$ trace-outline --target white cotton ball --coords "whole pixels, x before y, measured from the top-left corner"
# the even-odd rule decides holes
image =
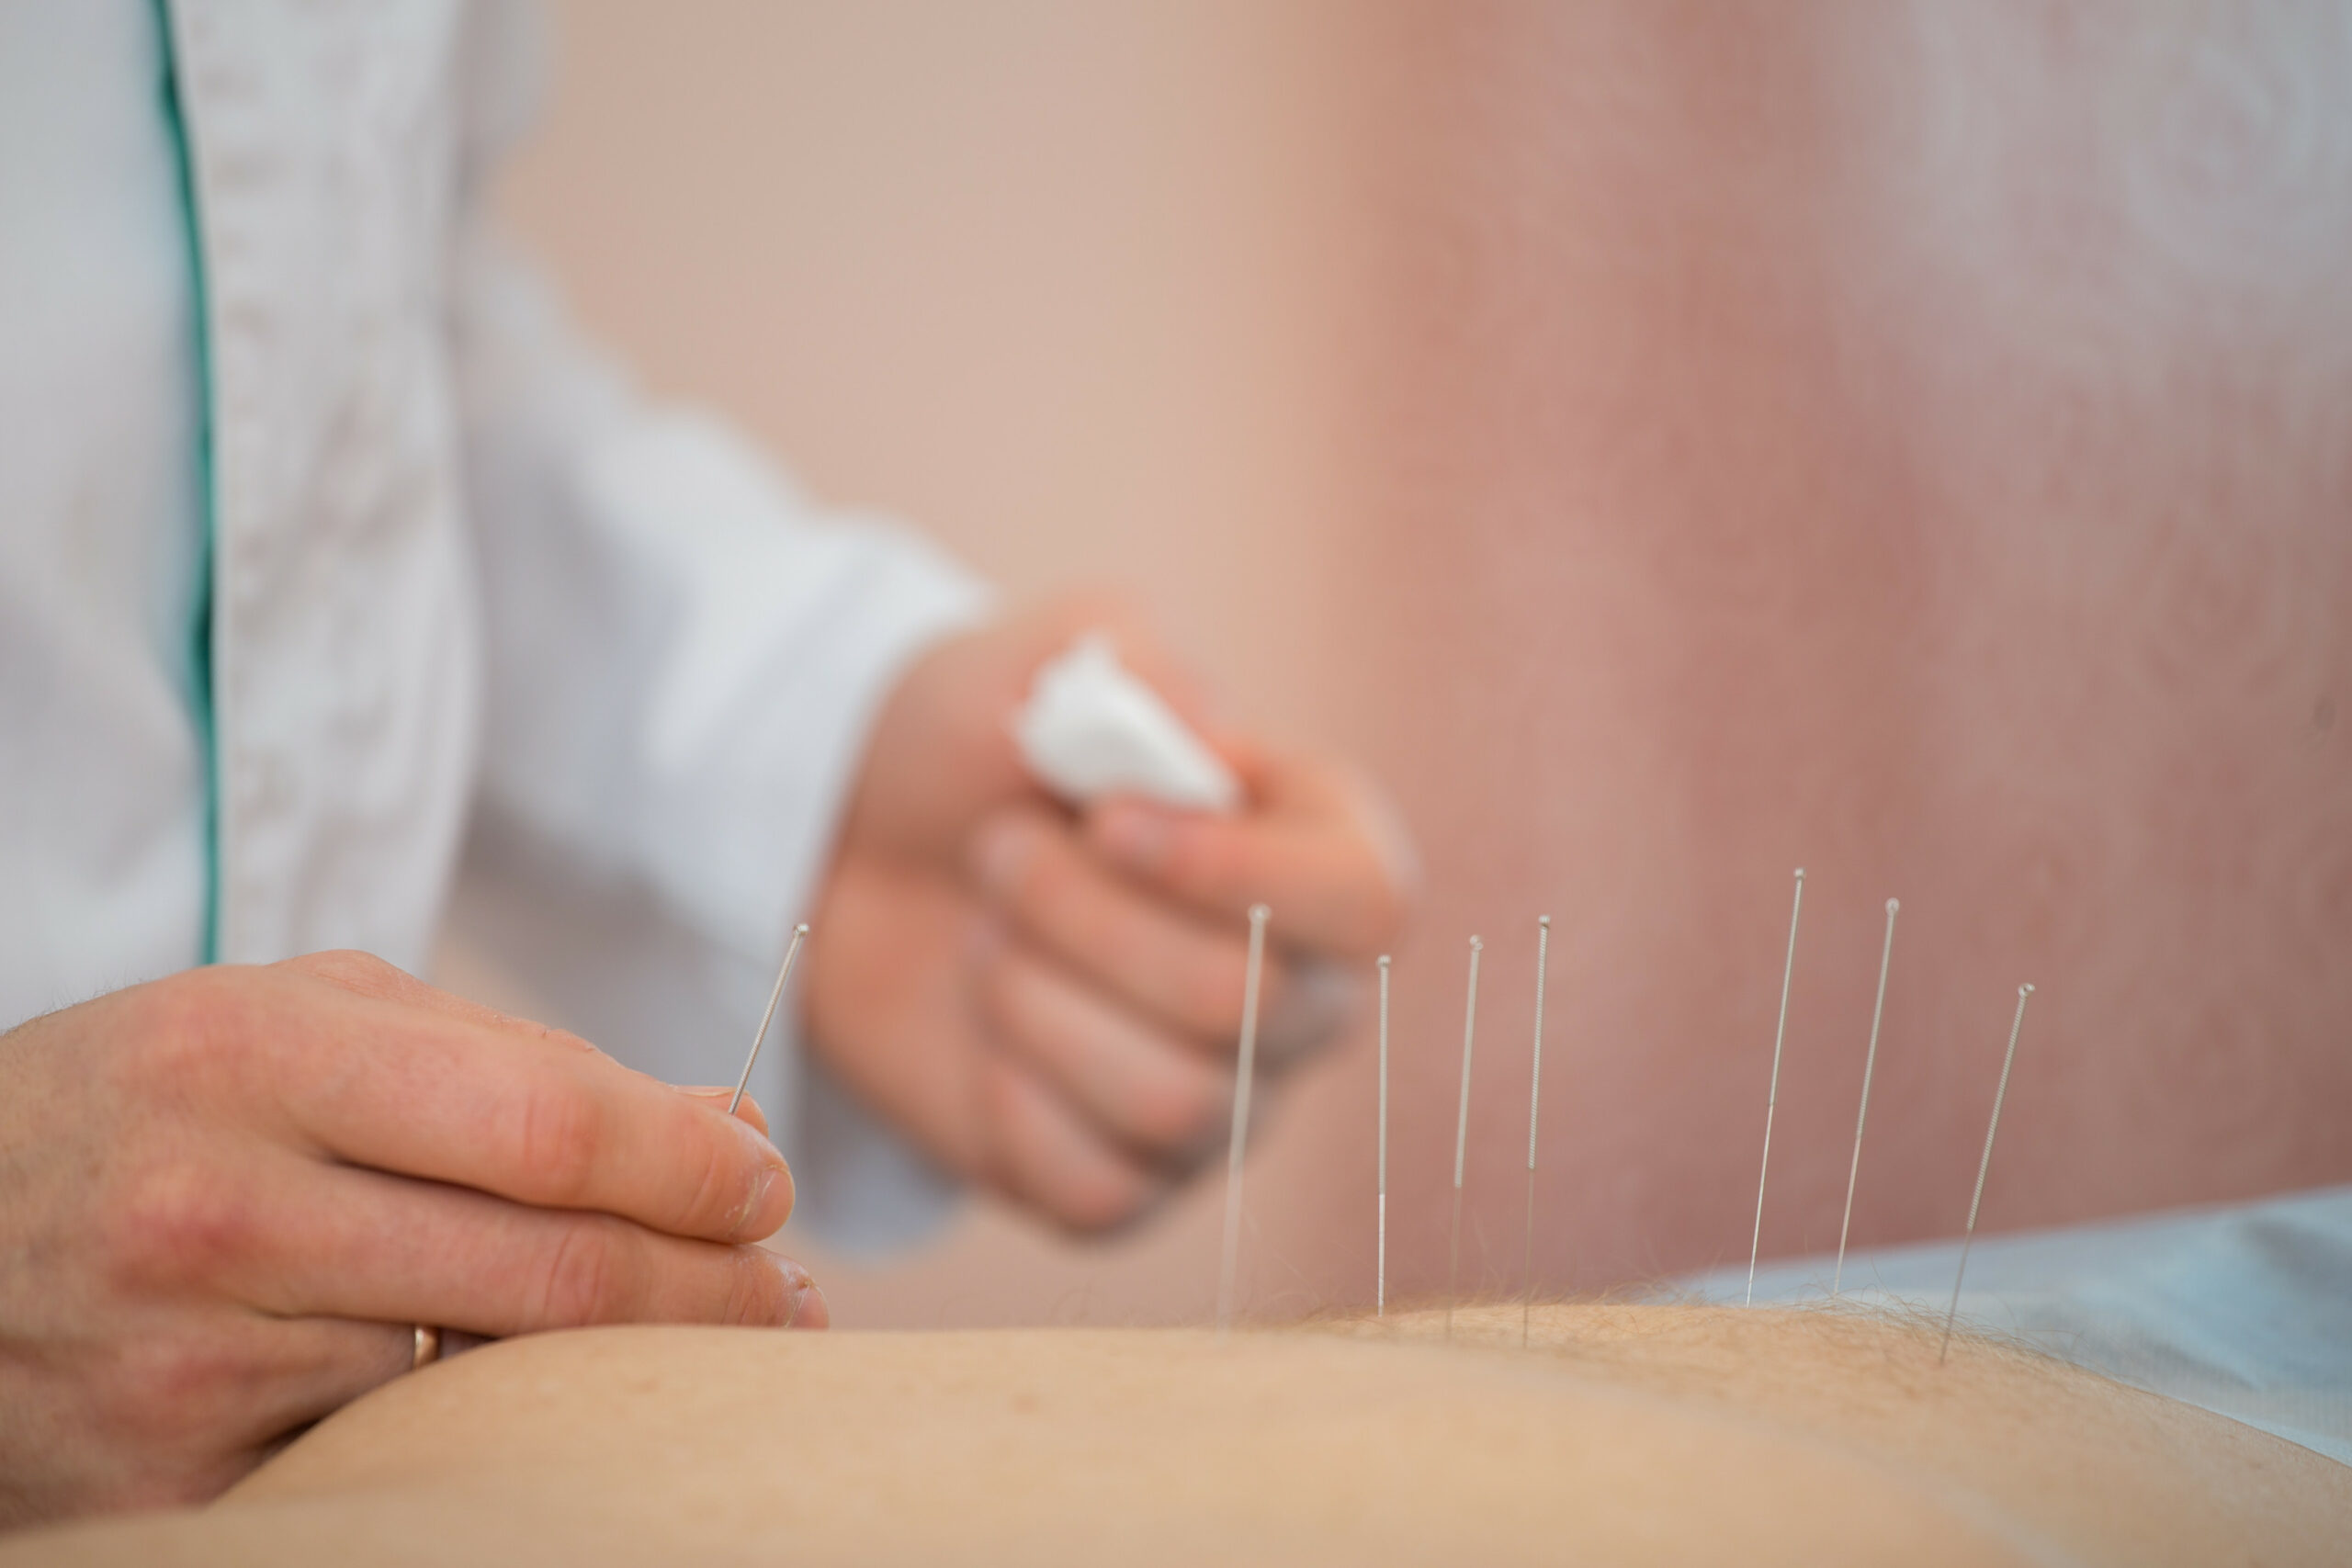
[[[1114,793],[1134,793],[1173,807],[1217,812],[1233,811],[1241,800],[1240,785],[1231,771],[1182,721],[1158,694],[1121,665],[1108,637],[1098,631],[1082,635],[1068,651],[1041,668],[1012,728],[1028,768],[1042,784],[1066,800],[1080,807]]]

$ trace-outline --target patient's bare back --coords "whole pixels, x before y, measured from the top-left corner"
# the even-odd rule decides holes
[[[898,1562],[1741,1561],[1745,1562],[2327,1562],[2352,1535],[2352,1471],[2251,1428],[2000,1346],[1962,1339],[1939,1365],[1935,1336],[1902,1320],[1852,1314],[1614,1305],[1539,1306],[1525,1351],[1517,1307],[1463,1310],[1448,1344],[1435,1314],[1394,1314],[1216,1337],[1204,1332],[1092,1330],[797,1336],[717,1329],[623,1328],[537,1337],[493,1346],[398,1381],[322,1424],[209,1510],[71,1529],[0,1548],[0,1562]]]

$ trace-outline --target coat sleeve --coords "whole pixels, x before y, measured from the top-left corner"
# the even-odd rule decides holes
[[[559,1016],[635,1066],[676,1081],[732,1082],[789,929],[810,904],[876,710],[913,658],[985,613],[985,592],[972,577],[915,536],[886,523],[822,513],[748,443],[707,413],[650,403],[573,330],[548,289],[500,241],[477,209],[461,219],[452,254],[452,332],[486,656],[481,786],[456,912],[459,938],[486,947]],[[802,1212],[838,1245],[884,1245],[919,1228],[940,1209],[944,1185],[811,1070],[789,1026],[769,1043],[754,1087],[797,1172]],[[493,42],[477,91],[492,141],[522,88]]]

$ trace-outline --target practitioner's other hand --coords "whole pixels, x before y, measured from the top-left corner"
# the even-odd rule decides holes
[[[1276,1073],[1341,1024],[1353,989],[1341,965],[1364,963],[1395,936],[1409,897],[1413,855],[1397,820],[1368,784],[1332,761],[1280,751],[1219,730],[1157,646],[1114,604],[1072,601],[962,637],[933,650],[896,688],[878,721],[813,922],[805,998],[813,1045],[837,1074],[956,1174],[988,1184],[1074,1230],[1100,1230],[1134,1219],[1220,1143],[1231,1103],[1250,904],[1273,908],[1261,1026],[1261,1073]],[[1248,798],[1237,815],[1219,818],[1116,798],[1075,814],[1046,796],[1024,772],[1010,728],[1037,668],[1090,628],[1108,631],[1124,662],[1159,690],[1236,770]]]
[[[725,1090],[680,1090],[623,1068],[579,1039],[458,1000],[367,955],[344,952],[268,966],[193,970],[33,1020],[0,1041],[0,1527],[102,1509],[199,1500],[223,1490],[289,1434],[412,1367],[419,1323],[480,1337],[621,1321],[822,1325],[823,1302],[800,1268],[750,1244],[780,1227],[793,1205],[793,1184],[759,1117],[728,1118]]]

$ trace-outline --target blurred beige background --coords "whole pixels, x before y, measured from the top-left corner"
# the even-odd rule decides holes
[[[1854,1230],[1862,1245],[1958,1230],[2017,982],[2039,984],[1984,1210],[1994,1230],[2352,1178],[2352,14],[2334,6],[1179,4],[567,4],[555,6],[557,85],[503,193],[514,224],[653,389],[726,408],[829,498],[914,517],[1018,595],[1106,579],[1131,586],[1250,719],[1363,756],[1404,800],[1430,863],[1429,899],[1399,963],[1391,1268],[1408,1291],[1442,1285],[1464,937],[1487,934],[1464,1279],[1517,1287],[1534,914],[1555,915],[1536,1272],[1557,1290],[1745,1258],[1792,866],[1809,874],[1763,1240],[1768,1254],[1835,1245],[1885,897],[1905,900]],[[983,1204],[931,1250],[880,1267],[819,1258],[837,1323],[919,1324],[1197,1318],[1214,1299],[1215,1178],[1148,1228],[1105,1246],[1067,1245]],[[1370,1299],[1373,1077],[1362,1034],[1295,1083],[1250,1169],[1250,1299],[1269,1314]]]

